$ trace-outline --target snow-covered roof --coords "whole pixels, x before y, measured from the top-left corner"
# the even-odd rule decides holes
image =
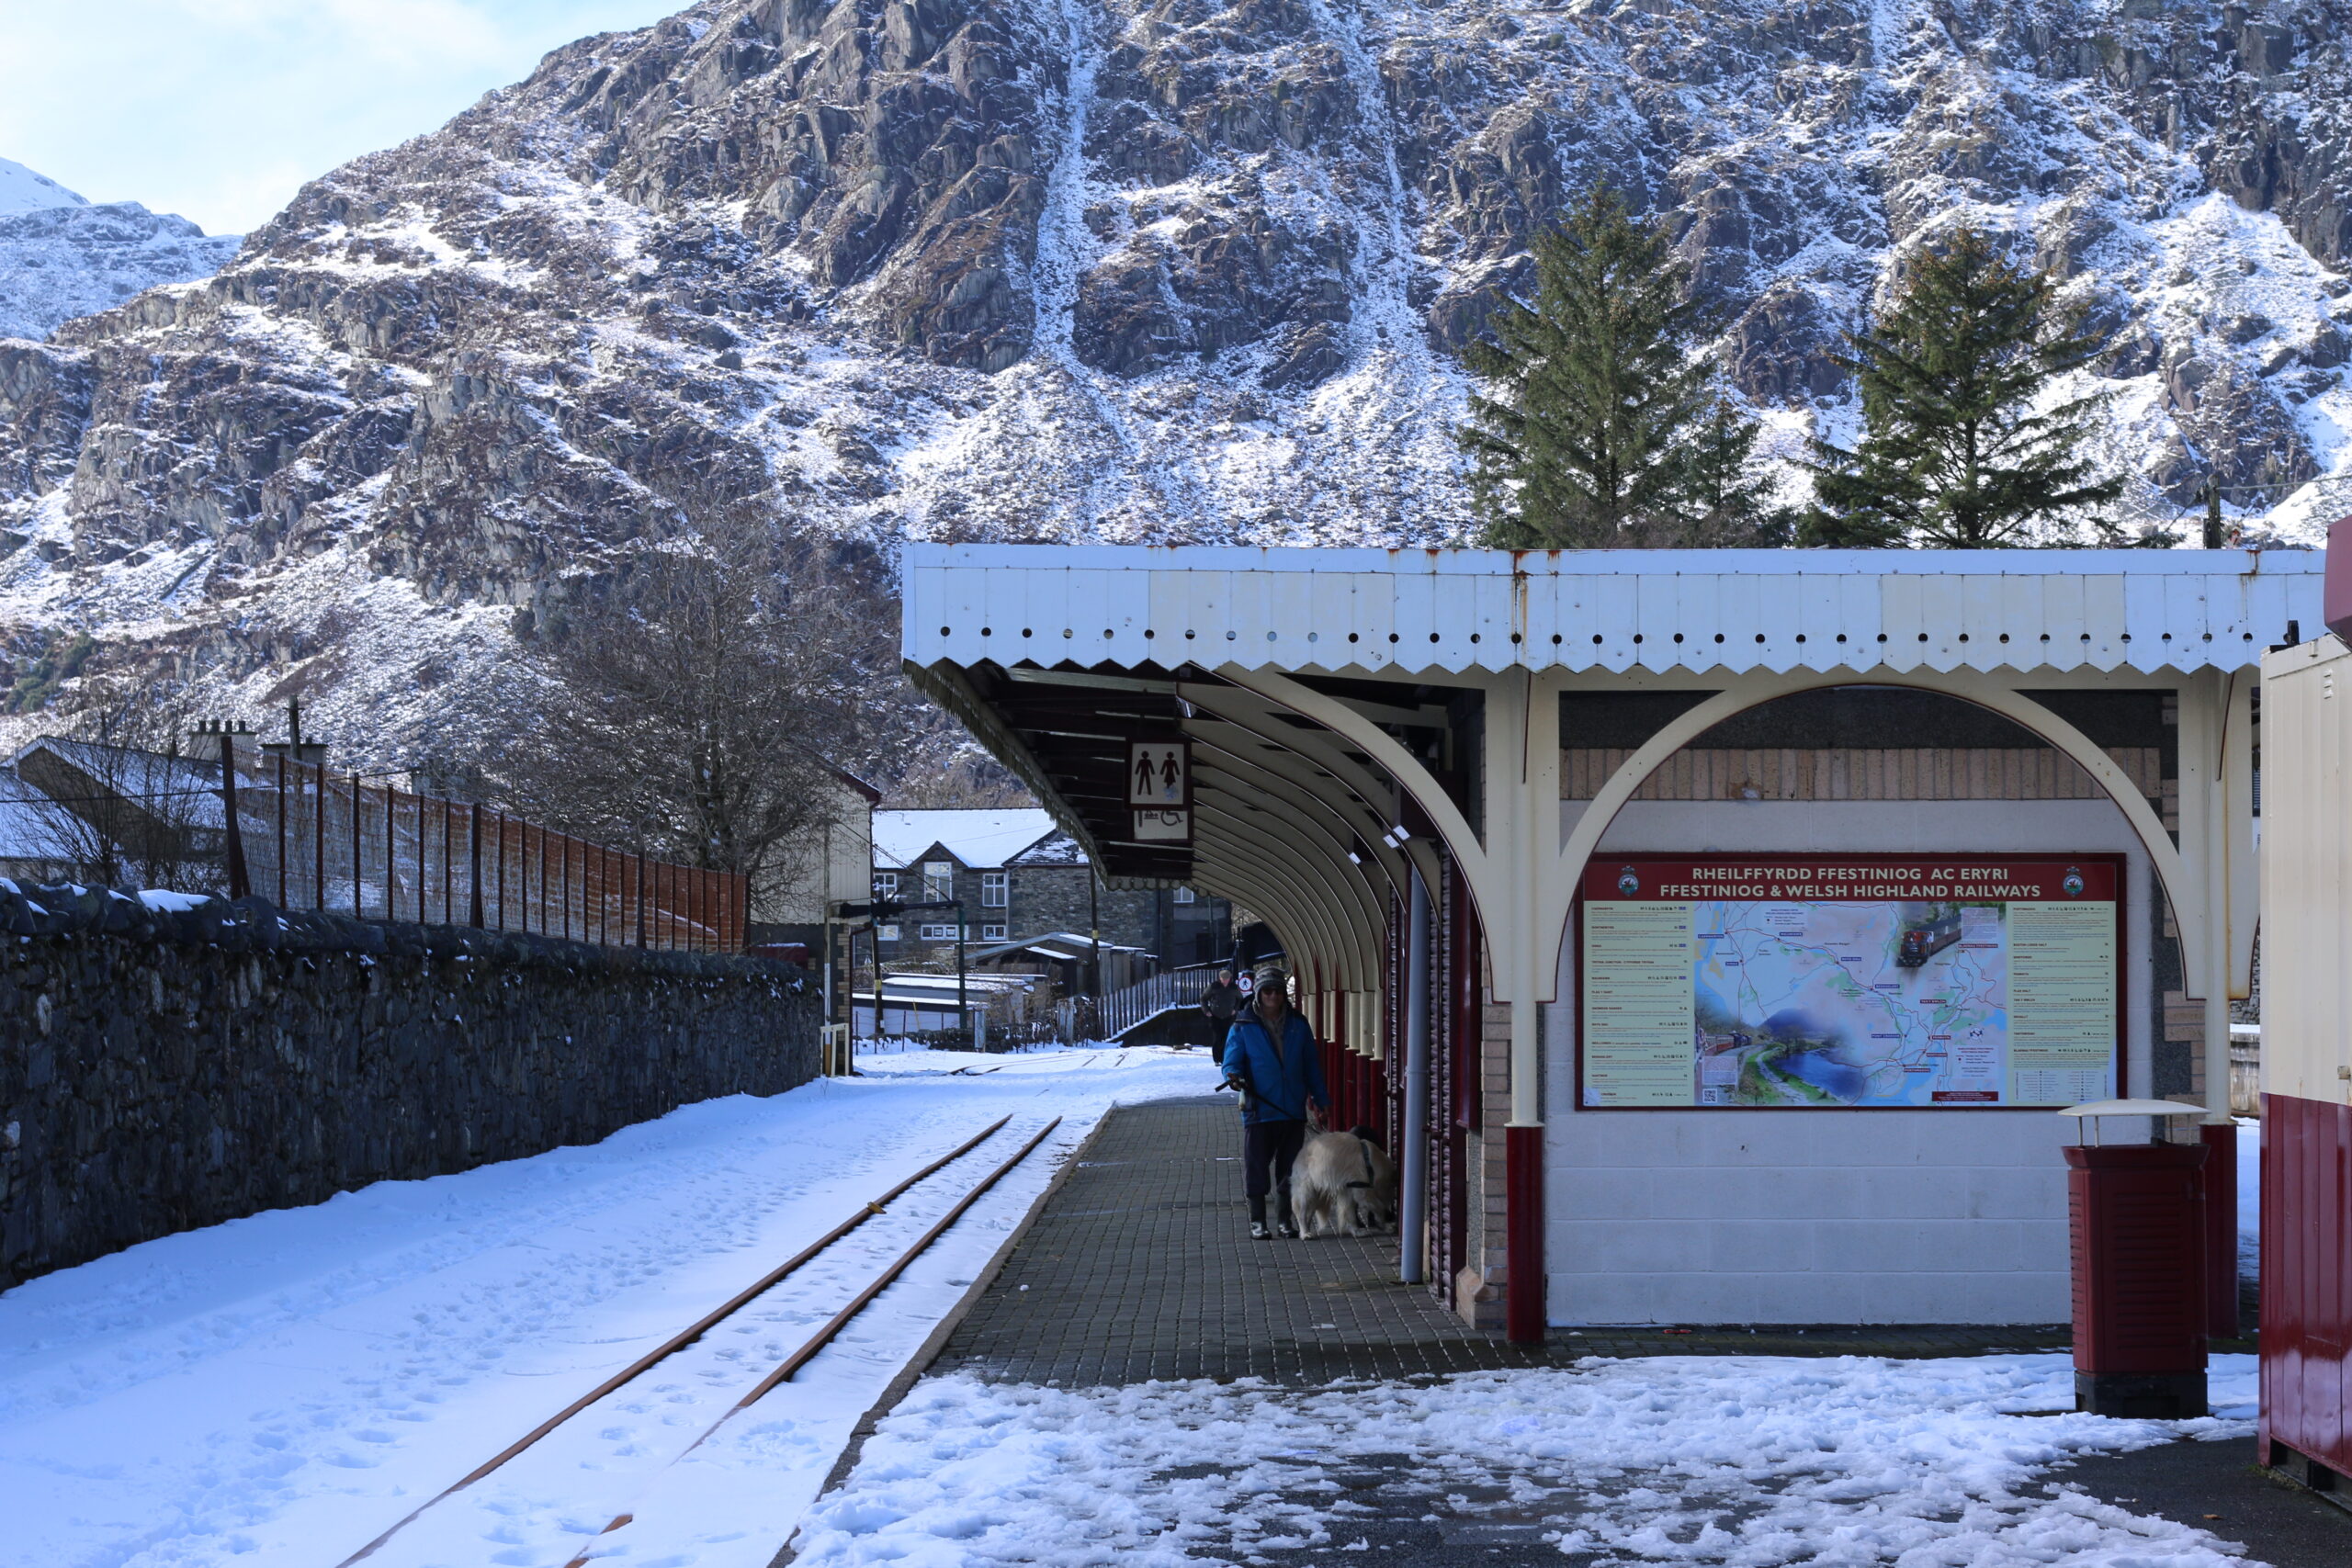
[[[24,745],[7,761],[16,770],[34,752],[47,751],[87,780],[90,787],[142,804],[187,826],[219,828],[225,824],[219,762],[74,739],[42,736]]]
[[[1011,863],[1024,866],[1059,865],[1079,866],[1088,863],[1084,848],[1067,832],[1057,829],[1051,836],[1023,850]]]
[[[0,860],[42,860],[59,858],[62,852],[57,835],[51,829],[40,801],[46,798],[40,791],[24,783],[12,767],[0,766]]]
[[[1064,962],[1088,956],[1097,945],[1086,933],[1066,931],[1043,934],[972,949],[967,953],[969,962],[979,962],[1017,953],[1031,953]],[[1098,943],[1102,953],[1148,953],[1146,948],[1104,941]]]
[[[967,868],[1002,868],[1012,858],[1057,829],[1050,814],[1040,808],[1001,809],[915,809],[876,810],[873,815],[873,838],[876,864],[888,867],[912,867],[933,844],[939,844]]]
[[[1524,666],[1578,670],[2248,668],[2299,619],[2306,636],[2320,633],[2323,552],[2284,550],[1683,551],[1530,552],[1283,547],[911,545],[908,547],[903,649],[912,664],[1234,665],[1270,670],[1459,671]]]

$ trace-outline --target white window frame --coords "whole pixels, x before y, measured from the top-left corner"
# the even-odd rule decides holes
[[[875,929],[876,939],[881,942],[895,942],[900,941],[900,929],[898,923],[876,924]]]
[[[1193,905],[1198,900],[1195,890],[1189,886],[1179,886],[1173,892],[1172,902],[1177,905]]]
[[[932,922],[921,924],[919,933],[923,941],[956,941],[957,934],[957,926],[952,922]]]
[[[937,901],[954,898],[954,862],[922,862],[923,901]]]
[[[873,876],[873,895],[878,898],[894,899],[898,895],[899,877],[896,871],[876,871]]]
[[[1005,923],[985,924],[981,929],[981,940],[985,942],[1001,942],[1009,940],[1009,928]]]
[[[1009,907],[1009,873],[1001,870],[983,871],[980,874],[980,903],[983,908],[1003,908]]]

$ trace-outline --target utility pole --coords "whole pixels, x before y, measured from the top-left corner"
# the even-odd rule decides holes
[[[958,992],[959,1026],[969,1043],[972,1032],[967,992],[967,928],[964,906],[960,900],[954,900],[952,906],[956,917],[956,953]]]
[[[2203,528],[2203,548],[2219,549],[2224,547],[2224,532],[2218,474],[2209,472],[2205,492],[2206,513]]]
[[[237,790],[235,742],[238,736],[253,733],[249,728],[228,720],[216,720],[205,728],[219,738],[224,813],[224,855],[230,896],[232,899],[250,897],[251,889],[243,840]]]

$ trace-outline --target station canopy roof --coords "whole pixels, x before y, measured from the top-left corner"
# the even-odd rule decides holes
[[[1180,882],[1288,827],[1266,807],[1283,768],[1365,773],[1368,760],[1321,734],[1322,761],[1276,758],[1283,735],[1316,728],[1238,689],[1252,673],[1286,675],[1351,706],[1427,756],[1456,716],[1447,705],[1486,675],[1517,669],[1574,672],[1577,687],[1655,675],[1755,671],[2047,671],[2052,674],[2253,669],[2268,645],[2322,633],[2322,553],[2172,550],[1512,552],[1444,549],[913,545],[906,558],[902,655],[911,678],[947,705],[1023,778],[1115,882]],[[1194,741],[1197,829],[1219,833],[1218,846],[1139,841],[1125,792],[1125,744],[1182,732]],[[1363,832],[1332,827],[1333,840],[1371,860]]]
[[[1458,671],[1521,667],[1623,670],[2125,668],[2249,668],[2294,619],[2318,636],[2324,553],[2310,551],[2103,550],[1873,551],[1792,550],[1515,552],[1442,549],[913,545],[907,560],[903,653],[910,663],[1170,668],[1187,662],[1283,671]]]

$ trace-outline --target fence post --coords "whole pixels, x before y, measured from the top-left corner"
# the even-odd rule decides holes
[[[352,806],[351,842],[353,860],[353,912],[355,919],[363,918],[362,897],[363,872],[362,838],[363,795],[359,776],[355,768],[350,774],[350,788]]]
[[[326,907],[324,874],[324,851],[327,785],[325,770],[322,761],[312,769],[315,782],[314,858],[314,884],[312,908],[322,911]]]
[[[388,923],[397,919],[395,897],[397,853],[395,813],[395,787],[388,783],[384,788],[386,871],[385,885],[385,918]]]
[[[484,927],[484,914],[481,856],[481,807],[477,802],[469,806],[469,925],[478,929]]]
[[[276,760],[276,796],[277,903],[283,909],[287,903],[287,864],[286,758],[280,754]]]
[[[226,829],[225,850],[230,894],[232,898],[250,897],[251,889],[243,840],[238,802],[233,736],[224,723],[220,737],[223,800]]]

